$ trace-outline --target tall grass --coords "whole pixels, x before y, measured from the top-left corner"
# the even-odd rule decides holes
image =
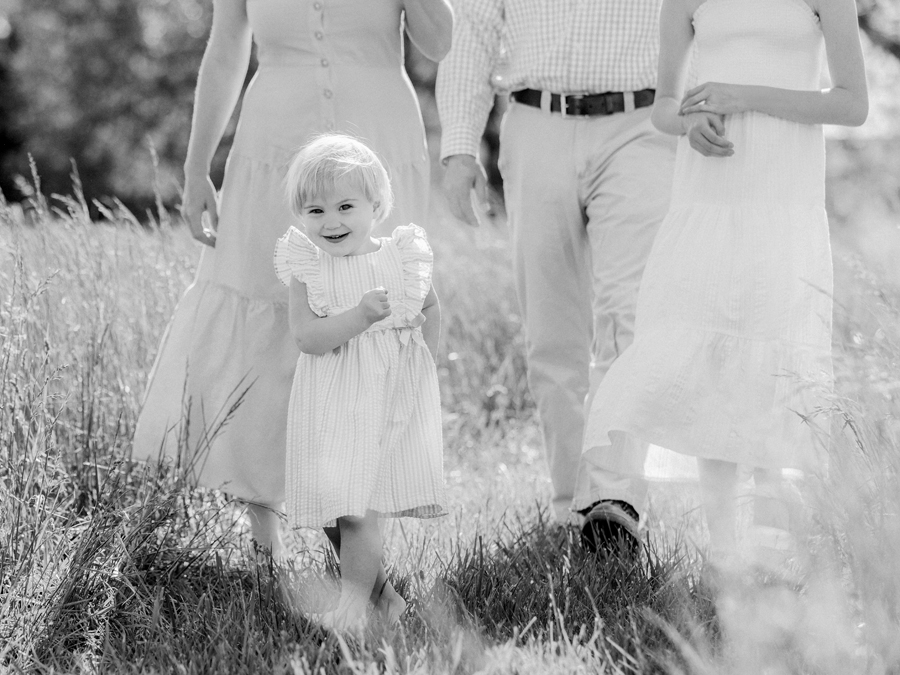
[[[92,223],[76,185],[74,197],[45,202],[36,189],[27,213],[0,203],[0,669],[16,672],[577,673],[802,673],[897,672],[900,667],[900,576],[900,502],[898,430],[900,295],[884,288],[856,260],[839,257],[836,348],[839,391],[834,403],[835,432],[829,469],[807,483],[810,521],[805,543],[810,563],[797,588],[753,575],[718,583],[703,564],[701,528],[684,522],[672,501],[656,498],[648,559],[638,568],[586,556],[573,531],[551,525],[541,507],[549,493],[531,401],[527,393],[520,321],[511,286],[507,237],[502,229],[430,228],[445,319],[444,347],[439,362],[444,410],[447,479],[454,514],[437,522],[395,522],[385,532],[392,577],[413,607],[398,629],[375,628],[357,641],[329,636],[307,620],[307,611],[335,586],[335,565],[320,534],[298,532],[291,538],[292,561],[282,568],[254,555],[239,506],[220,493],[190,489],[178,467],[133,465],[126,461],[142,390],[163,328],[191,276],[198,252],[184,228],[172,226],[161,208],[146,227],[119,205],[105,211],[106,222]]]

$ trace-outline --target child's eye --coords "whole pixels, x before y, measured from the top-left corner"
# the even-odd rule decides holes
[[[342,210],[348,210],[353,208],[354,207],[350,204],[344,204],[339,207],[341,211]]]
[[[323,212],[322,209],[313,207],[315,208],[312,208],[308,209],[307,213],[311,215],[317,214],[321,214]]]

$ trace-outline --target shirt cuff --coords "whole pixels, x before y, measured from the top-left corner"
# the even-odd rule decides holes
[[[469,155],[477,158],[480,157],[481,142],[482,132],[471,127],[457,126],[445,128],[442,132],[441,148],[440,157],[442,163],[449,157],[453,155]]]

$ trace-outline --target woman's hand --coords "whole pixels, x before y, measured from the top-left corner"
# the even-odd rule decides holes
[[[215,247],[218,220],[217,207],[217,195],[213,184],[208,175],[194,177],[186,176],[185,187],[182,198],[181,213],[183,218],[187,221],[193,238],[204,245]]]
[[[702,112],[684,114],[685,132],[689,140],[691,147],[701,154],[708,157],[727,157],[734,154],[732,143],[725,138],[725,129],[724,120],[721,115]]]
[[[679,112],[682,115],[693,113],[702,112],[724,115],[746,112],[749,108],[741,95],[741,85],[708,82],[688,90],[682,100]]]

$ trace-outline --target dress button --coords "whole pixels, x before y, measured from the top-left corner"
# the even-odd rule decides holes
[[[322,40],[324,36],[324,34],[320,31],[316,31],[314,34],[315,38],[318,40]]]
[[[333,92],[329,89],[325,89],[323,93],[326,98],[331,98],[333,94]]]
[[[313,5],[314,9],[317,10],[317,11],[322,9],[322,4],[319,2],[315,2]]]
[[[328,60],[323,58],[321,61],[321,65],[326,68],[329,64]]]

